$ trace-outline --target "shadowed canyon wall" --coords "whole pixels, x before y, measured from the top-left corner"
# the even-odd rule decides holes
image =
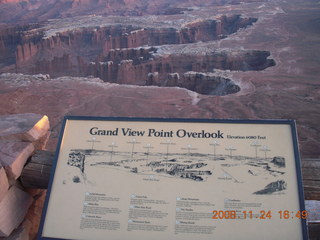
[[[17,47],[23,43],[25,41],[22,39],[26,38],[28,39],[27,41],[33,42],[37,41],[38,42],[42,38],[42,34],[40,32],[34,33],[30,36],[26,36],[25,33],[26,31],[39,26],[34,24],[34,25],[19,26],[15,26],[9,27],[11,26],[0,27],[0,69],[4,67],[9,66],[16,63],[16,55]],[[38,35],[39,36],[38,39],[36,39]]]

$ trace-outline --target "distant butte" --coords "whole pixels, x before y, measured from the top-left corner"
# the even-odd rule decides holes
[[[149,1],[145,0],[103,1],[60,1],[56,0],[38,1],[0,1],[0,57],[0,106],[0,114],[32,112],[48,115],[54,127],[53,137],[57,137],[63,115],[80,115],[158,117],[209,118],[292,119],[297,120],[302,157],[319,157],[320,114],[319,107],[320,86],[319,78],[320,32],[319,28],[320,6],[313,1],[241,1],[207,1],[171,1],[167,0]],[[55,146],[53,138],[51,148]]]

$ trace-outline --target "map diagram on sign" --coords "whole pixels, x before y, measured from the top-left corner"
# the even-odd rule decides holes
[[[284,194],[287,187],[287,184],[284,178],[285,174],[285,158],[280,156],[271,156],[271,150],[266,146],[262,146],[257,142],[253,142],[250,146],[255,153],[255,157],[244,156],[235,154],[237,150],[234,146],[222,147],[215,141],[209,146],[213,153],[200,153],[191,144],[179,147],[176,143],[168,139],[160,144],[165,146],[166,151],[161,153],[155,151],[156,146],[149,144],[144,144],[134,139],[127,142],[129,151],[116,151],[117,145],[114,141],[104,150],[96,149],[94,145],[97,141],[94,139],[88,141],[92,147],[88,149],[71,149],[69,153],[69,157],[67,161],[68,166],[74,168],[70,177],[72,183],[85,183],[91,182],[92,176],[90,176],[91,169],[96,168],[105,168],[143,176],[151,179],[168,178],[182,179],[186,181],[200,182],[214,181],[215,183],[222,182],[229,182],[233,185],[244,186],[248,186],[248,183],[256,181],[258,179],[264,183],[264,187],[251,189],[251,194],[261,195],[264,194]],[[139,152],[134,149],[138,145],[143,145],[144,152]],[[180,150],[180,153],[175,153],[176,148]],[[227,154],[221,154],[222,150]]]

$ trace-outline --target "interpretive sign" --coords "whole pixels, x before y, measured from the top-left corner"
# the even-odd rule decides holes
[[[140,240],[145,239],[164,240],[254,239],[307,239],[306,220],[308,214],[305,210],[301,180],[301,173],[296,134],[295,123],[289,120],[221,120],[109,118],[75,117],[66,117],[63,126],[57,150],[53,173],[51,178],[39,233],[39,239],[75,239],[98,240],[103,239]]]

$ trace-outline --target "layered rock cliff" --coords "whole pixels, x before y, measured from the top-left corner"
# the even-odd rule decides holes
[[[242,50],[235,51],[225,50],[218,50],[200,54],[194,54],[190,53],[165,55],[157,54],[157,48],[153,47],[151,48],[128,49],[120,50],[121,49],[112,50],[106,55],[103,61],[95,62],[91,62],[89,65],[90,74],[109,82],[125,83],[130,84],[134,82],[139,85],[143,85],[147,81],[149,73],[157,72],[161,81],[165,80],[170,73],[177,72],[180,74],[190,71],[205,72],[212,72],[216,69],[236,71],[256,71],[265,69],[275,64],[273,60],[268,58],[271,54],[266,51]],[[159,81],[152,81],[157,85],[159,85]],[[126,71],[131,73],[126,75]]]
[[[94,27],[69,31],[61,32],[47,38],[43,38],[44,33],[40,30],[28,31],[16,44],[16,65],[18,71],[25,71],[31,73],[50,71],[44,68],[43,59],[48,61],[45,65],[52,65],[50,74],[54,75],[57,70],[61,73],[61,69],[55,69],[56,61],[60,58],[64,63],[67,54],[71,60],[70,64],[79,69],[83,66],[77,66],[81,60],[86,61],[94,61],[99,55],[101,59],[113,49],[135,48],[143,46],[156,46],[168,44],[182,44],[193,43],[201,41],[205,42],[222,38],[250,25],[258,20],[254,18],[243,18],[238,15],[231,16],[223,16],[216,20],[205,20],[187,24],[180,29],[174,28],[144,28],[140,26],[124,25],[116,25],[104,27]]]
[[[178,86],[204,94],[224,95],[239,91],[240,87],[231,80],[222,78],[211,73],[216,69],[236,71],[256,71],[265,69],[275,64],[273,60],[268,58],[270,54],[266,51],[243,50],[231,51],[227,49],[218,51],[209,47],[204,51],[182,53],[178,51],[168,54],[161,54],[161,46],[168,45],[177,46],[183,44],[190,44],[190,48],[196,48],[199,43],[205,43],[224,38],[257,22],[256,18],[241,17],[240,15],[223,15],[218,18],[198,20],[176,25],[167,21],[164,27],[143,27],[138,24],[133,25],[125,24],[111,24],[104,26],[93,26],[64,31],[60,30],[51,35],[41,27],[24,31],[15,31],[8,35],[16,40],[11,42],[10,49],[7,54],[9,61],[4,61],[6,66],[12,66],[13,60],[15,60],[15,71],[32,74],[42,73],[49,74],[54,77],[65,76],[87,76],[92,75],[100,78],[107,82],[115,82],[121,84],[167,86]],[[3,39],[2,53],[6,51],[7,40]],[[185,74],[190,71],[199,72],[200,75]],[[172,79],[173,74],[177,74],[179,81]],[[12,53],[15,47],[15,59]],[[198,83],[202,87],[195,87]],[[213,89],[218,86],[218,90]],[[205,85],[208,89],[204,90]],[[171,23],[172,27],[168,27]]]

